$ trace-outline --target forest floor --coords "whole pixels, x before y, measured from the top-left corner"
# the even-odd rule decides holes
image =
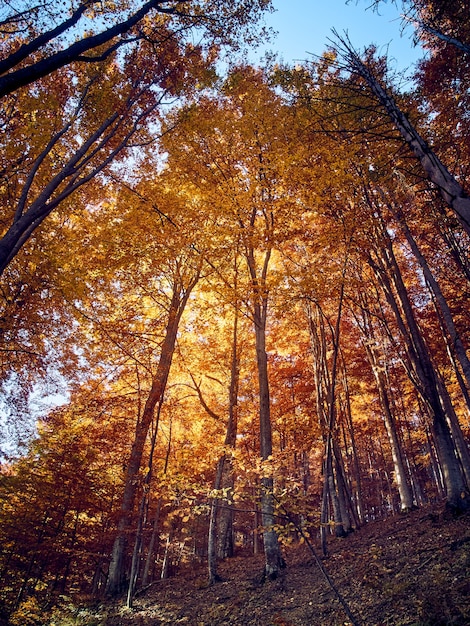
[[[262,582],[263,557],[239,556],[220,563],[219,572],[224,580],[214,586],[208,587],[206,570],[202,567],[181,572],[178,576],[157,582],[135,598],[133,609],[123,608],[123,602],[83,607],[75,613],[73,621],[55,619],[50,625],[71,624],[93,626],[155,626],[163,624],[184,624],[190,626],[248,625],[259,626],[356,626],[457,626],[470,625],[470,514],[454,517],[446,513],[420,509],[407,514],[368,524],[343,539],[330,538],[329,543],[329,557],[316,559],[306,545],[285,549],[287,565],[278,580]],[[342,603],[323,573],[319,562],[342,597]],[[320,549],[315,545],[315,550],[320,556]]]

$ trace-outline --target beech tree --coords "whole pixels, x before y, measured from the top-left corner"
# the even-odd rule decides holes
[[[203,257],[193,248],[191,232],[194,222],[189,222],[190,214],[184,216],[184,196],[176,199],[164,191],[164,183],[159,191],[160,200],[167,205],[166,212],[167,217],[162,224],[158,213],[149,207],[156,199],[146,200],[144,193],[155,193],[151,181],[143,181],[139,193],[124,190],[111,211],[116,221],[105,222],[96,240],[96,253],[98,263],[102,260],[103,244],[108,251],[108,271],[115,276],[117,293],[121,295],[122,301],[119,308],[123,317],[119,319],[119,312],[108,297],[109,293],[102,293],[90,302],[85,299],[79,308],[117,349],[126,365],[129,361],[137,370],[137,395],[135,429],[131,441],[123,479],[123,491],[107,581],[107,592],[112,595],[122,590],[126,579],[128,538],[131,531],[137,495],[144,486],[141,480],[141,471],[148,435],[155,418],[156,412],[163,399],[175,350],[180,322],[191,294],[199,279]],[[141,291],[141,299],[137,303],[130,288],[131,283]],[[142,237],[149,227],[153,229],[154,238]],[[128,220],[124,231],[117,232],[117,226],[124,227],[124,215]],[[97,280],[94,268],[90,267],[90,279]],[[175,227],[171,220],[179,220],[179,231]],[[124,294],[128,286],[130,303]],[[104,207],[102,217],[111,213]],[[114,239],[107,239],[112,230]]]
[[[414,505],[411,487],[405,463],[404,454],[394,413],[393,400],[389,391],[391,386],[388,365],[384,352],[385,340],[378,338],[377,334],[381,330],[375,328],[369,303],[367,301],[367,297],[364,293],[360,298],[360,310],[358,322],[364,336],[364,347],[376,381],[378,393],[383,410],[383,415],[391,450],[395,474],[395,480],[399,490],[401,510],[406,512],[412,509]]]
[[[259,398],[260,449],[261,459],[268,462],[273,453],[270,397],[266,340],[270,286],[270,268],[276,248],[288,235],[290,226],[289,213],[291,202],[287,174],[291,165],[286,152],[289,120],[280,100],[270,89],[263,74],[246,67],[235,68],[223,88],[223,95],[218,102],[205,101],[200,110],[190,109],[187,114],[194,125],[191,129],[178,127],[168,143],[169,167],[177,167],[208,200],[223,211],[217,220],[221,227],[234,229],[245,257],[250,288],[244,306],[254,324]],[[276,577],[282,564],[277,537],[273,527],[275,523],[273,487],[273,479],[268,475],[262,479],[261,501],[267,577]],[[286,123],[280,128],[281,118]]]
[[[398,105],[389,85],[383,83],[383,77],[376,74],[372,63],[363,60],[348,40],[337,35],[339,42],[337,46],[337,51],[344,60],[344,68],[356,74],[363,80],[385,111],[405,142],[419,160],[427,176],[441,195],[447,205],[451,208],[465,232],[470,235],[470,198],[465,188],[442,161],[437,154]]]

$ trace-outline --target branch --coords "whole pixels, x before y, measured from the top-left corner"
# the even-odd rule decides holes
[[[0,78],[0,98],[18,89],[52,73],[58,69],[80,59],[84,53],[106,44],[114,38],[127,32],[144,18],[151,10],[156,8],[160,13],[175,14],[177,9],[165,9],[160,6],[166,0],[150,0],[127,19],[98,34],[86,37],[74,43],[67,48],[29,65],[9,73]],[[114,44],[113,48],[123,45],[129,40],[122,40],[118,44]],[[85,9],[84,7],[77,19],[81,16]],[[46,33],[46,37],[51,35]]]
[[[17,65],[38,50],[76,24],[80,19],[89,6],[99,1],[97,0],[85,0],[72,15],[69,19],[64,21],[55,28],[48,31],[42,34],[26,44],[21,45],[19,49],[0,62],[0,74],[3,74]]]
[[[200,402],[202,406],[208,415],[217,421],[221,421],[221,417],[210,408],[203,397],[200,385],[197,384],[193,375],[190,371],[189,374],[194,385],[194,388],[198,396]]]

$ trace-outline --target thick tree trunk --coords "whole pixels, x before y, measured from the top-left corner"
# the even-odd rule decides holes
[[[449,393],[441,376],[437,373],[439,393],[441,397],[442,403],[445,409],[448,422],[455,448],[466,482],[467,487],[470,487],[470,452],[466,441],[459,423],[458,417],[452,404]]]

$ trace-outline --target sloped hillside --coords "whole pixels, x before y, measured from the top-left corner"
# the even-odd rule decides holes
[[[122,602],[77,608],[66,607],[49,623],[59,626],[72,624],[94,626],[154,626],[162,624],[184,624],[194,626],[244,625],[263,626],[343,626],[347,624],[360,624],[366,626],[470,625],[470,514],[456,518],[427,509],[369,524],[345,539],[330,539],[330,557],[321,559],[321,563],[343,601],[343,605],[307,545],[286,550],[287,568],[279,580],[263,582],[260,575],[263,563],[262,557],[239,556],[221,564],[220,572],[224,580],[211,588],[207,586],[204,566],[182,572],[179,576],[155,583],[135,600],[133,609],[125,609]]]

